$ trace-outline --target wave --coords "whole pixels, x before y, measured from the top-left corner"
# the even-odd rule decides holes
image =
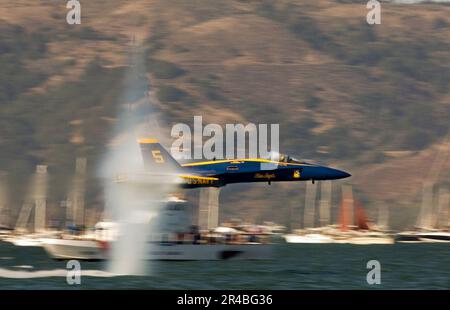
[[[44,270],[36,271],[18,271],[0,268],[0,278],[21,279],[37,278],[56,277],[67,277],[69,270],[65,269]],[[81,270],[81,277],[85,276],[94,277],[114,277],[119,275],[108,272],[100,270]]]

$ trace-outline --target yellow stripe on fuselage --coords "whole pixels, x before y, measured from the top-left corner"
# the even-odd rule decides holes
[[[181,166],[185,167],[198,166],[214,164],[227,163],[233,163],[252,162],[267,163],[271,163],[279,165],[285,165],[306,166],[311,166],[310,164],[298,163],[292,163],[280,162],[266,159],[254,158],[252,159],[241,159],[221,160],[210,161],[200,162],[196,162],[184,164]]]

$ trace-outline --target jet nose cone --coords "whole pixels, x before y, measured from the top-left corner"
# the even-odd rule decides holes
[[[346,178],[351,176],[351,174],[347,173],[347,172],[339,170],[335,170],[338,172],[336,174],[338,175],[337,179],[339,179]]]
[[[318,169],[318,174],[316,177],[317,180],[330,180],[341,179],[346,178],[351,176],[350,174],[344,171],[332,168],[326,167],[322,167]]]

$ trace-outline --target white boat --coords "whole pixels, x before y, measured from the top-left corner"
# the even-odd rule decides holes
[[[148,250],[146,256],[146,260],[211,260],[244,259],[258,260],[259,259],[266,259],[271,256],[271,246],[268,244],[253,243],[241,244],[201,244],[157,243],[149,243]],[[95,240],[78,240],[56,239],[49,239],[44,242],[44,248],[50,256],[56,259],[100,260],[104,260],[109,258],[109,246]]]
[[[367,232],[366,235],[355,236],[351,236],[347,238],[345,236],[340,238],[335,238],[335,243],[343,244],[364,245],[390,244],[394,244],[394,239],[387,235],[383,233],[377,234],[372,233],[374,232]]]
[[[10,236],[12,237],[5,238],[4,241],[9,242],[16,246],[27,247],[38,247],[42,246],[42,240],[43,239],[30,236]]]
[[[393,244],[394,240],[390,235],[371,226],[368,221],[363,208],[359,204],[355,204],[353,199],[342,199],[341,206],[340,223],[337,225],[332,225],[320,227],[297,230],[292,234],[283,235],[287,243],[329,243],[342,244],[365,245],[388,244]],[[354,226],[352,222],[353,218],[356,222]]]
[[[0,227],[0,241],[2,241],[6,239],[11,235],[12,231],[12,229]]]
[[[58,233],[54,231],[49,231],[47,232],[38,233],[24,234],[18,234],[12,233],[7,236],[3,237],[3,241],[11,243],[16,246],[27,247],[38,247],[42,246],[43,239],[52,237],[54,235]]]
[[[321,186],[322,192],[321,192],[319,220],[324,226],[314,228],[315,214],[316,207],[315,204],[317,187],[311,183],[307,183],[306,190],[304,214],[303,220],[304,220],[303,226],[307,229],[298,229],[289,234],[284,234],[283,237],[287,243],[321,244],[334,243],[333,237],[328,233],[329,229],[327,225],[329,220],[331,197],[331,191],[332,187],[330,182],[324,182]]]
[[[361,245],[384,244],[394,244],[394,239],[384,233],[380,232],[368,231],[359,231],[355,232],[353,231],[343,232],[337,231],[333,231],[330,229],[323,233],[290,234],[284,236],[287,243],[319,243],[325,244],[325,243],[348,244]]]
[[[395,242],[400,243],[418,243],[423,242],[419,237],[417,231],[405,231],[403,232],[397,233],[395,236]]]
[[[431,230],[429,231],[407,231],[396,234],[395,238],[396,242],[401,243],[450,243],[450,232],[446,231],[436,230]]]
[[[450,241],[450,232],[442,231],[431,231],[429,232],[421,232],[417,233],[417,237],[419,238],[421,242],[440,243],[449,243]]]
[[[145,257],[148,260],[212,260],[235,259],[270,259],[272,248],[270,244],[261,242],[264,236],[250,233],[227,227],[218,227],[212,231],[201,234],[198,230],[193,229],[186,217],[187,213],[185,200],[171,200],[162,208],[159,220],[160,226],[157,232],[149,233]],[[110,250],[119,236],[120,228],[116,223],[108,222],[100,222],[96,226],[93,234],[82,236],[63,235],[59,238],[51,238],[43,239],[43,247],[52,258],[59,259],[102,260],[110,258]]]
[[[282,225],[279,225],[273,222],[269,222],[267,221],[262,225],[259,226],[265,231],[273,235],[281,235],[285,233],[286,231],[286,227]]]
[[[395,235],[396,242],[403,243],[450,243],[449,221],[448,220],[449,212],[448,208],[450,196],[447,187],[440,187],[439,192],[438,199],[433,200],[433,183],[425,182],[423,189],[423,199],[415,230],[399,232]],[[434,208],[433,201],[437,201],[438,205]]]
[[[446,231],[441,231],[437,230],[435,231],[408,231],[396,234],[396,242],[403,243],[450,243],[450,232]]]
[[[65,239],[49,238],[47,239],[43,239],[42,245],[47,252],[50,256],[56,259],[66,259],[89,260],[102,260],[107,258],[106,252],[104,247],[102,247],[102,244],[95,240],[69,239]]]
[[[325,235],[316,233],[312,233],[310,234],[306,234],[302,235],[296,234],[288,234],[283,236],[285,239],[287,243],[334,243],[334,239],[332,237]]]

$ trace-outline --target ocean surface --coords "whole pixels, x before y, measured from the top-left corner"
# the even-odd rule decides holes
[[[214,261],[148,262],[151,274],[147,276],[114,276],[108,273],[104,262],[80,262],[83,273],[80,285],[68,285],[66,279],[67,271],[65,262],[51,260],[42,248],[18,247],[0,241],[0,289],[24,289],[28,290],[45,289],[211,289],[450,289],[450,244],[416,244],[370,245],[365,246],[353,245],[314,244],[310,245],[276,243],[272,259],[259,261]],[[368,271],[367,262],[371,260],[378,260],[381,265],[381,284],[368,285],[366,278]]]

